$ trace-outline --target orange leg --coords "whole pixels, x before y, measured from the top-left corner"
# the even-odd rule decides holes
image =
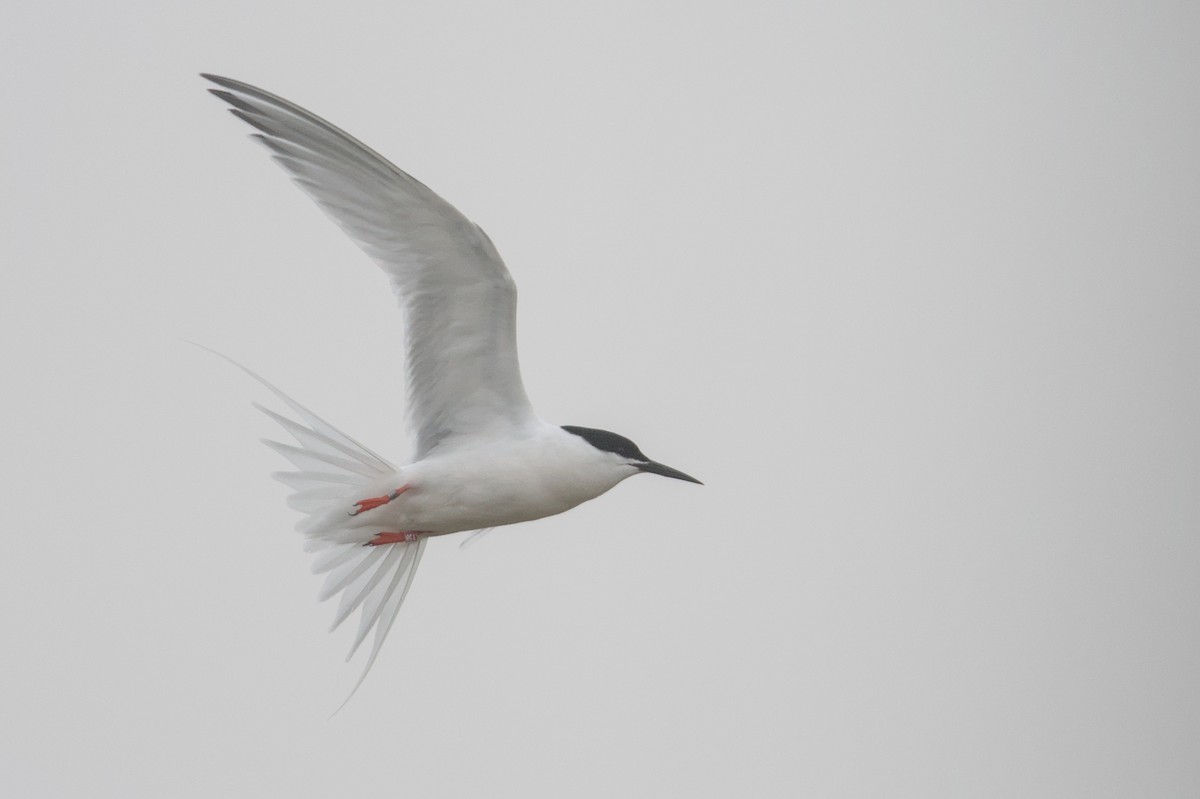
[[[386,496],[370,498],[354,503],[356,508],[349,511],[349,516],[355,516],[361,513],[387,504],[411,488],[411,484],[405,484],[392,492]]]
[[[379,533],[371,540],[365,543],[364,546],[378,546],[388,544],[407,542],[413,542],[419,539],[420,532],[383,532]]]

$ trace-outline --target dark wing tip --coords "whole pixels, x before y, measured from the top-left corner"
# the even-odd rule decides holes
[[[233,89],[237,88],[238,82],[231,79],[220,76],[210,73],[205,73],[199,73],[202,78],[223,87]]]

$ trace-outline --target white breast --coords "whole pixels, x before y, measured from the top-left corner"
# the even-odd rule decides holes
[[[413,487],[384,509],[392,522],[404,530],[446,533],[505,525],[560,513],[598,496],[638,471],[611,454],[599,451],[579,437],[542,422],[526,436],[452,448],[443,453],[436,452],[401,471],[402,479]]]

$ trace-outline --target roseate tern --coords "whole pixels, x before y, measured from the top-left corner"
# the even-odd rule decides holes
[[[313,571],[327,574],[320,599],[342,594],[333,628],[361,607],[359,626],[348,660],[373,628],[374,644],[355,691],[371,668],[405,597],[429,537],[506,525],[558,514],[602,494],[633,474],[648,473],[698,483],[697,479],[648,458],[631,440],[606,430],[549,424],[535,415],[520,379],[515,332],[516,287],[489,236],[434,192],[340,129],[289,101],[242,82],[206,74],[233,114],[258,130],[253,135],[292,178],[385,272],[405,314],[410,421],[415,435],[415,461],[399,468],[327,423],[247,369],[291,409],[299,422],[258,406],[296,439],[296,445],[265,441],[297,468],[274,476],[293,490],[287,504],[307,515],[297,526],[317,555]]]

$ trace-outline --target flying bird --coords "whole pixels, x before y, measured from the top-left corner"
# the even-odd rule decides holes
[[[373,664],[403,602],[430,537],[507,525],[558,514],[604,493],[628,477],[644,472],[696,483],[697,479],[649,458],[629,438],[596,428],[553,425],[536,416],[521,381],[516,342],[516,287],[489,236],[437,194],[334,125],[291,102],[243,82],[204,73],[217,87],[208,90],[229,105],[230,112],[257,130],[252,134],[299,186],[383,269],[403,310],[409,395],[408,416],[415,443],[415,460],[400,468],[340,431],[238,363],[290,407],[295,419],[256,405],[296,440],[294,444],[265,441],[296,468],[273,475],[292,490],[287,504],[306,515],[296,526],[316,555],[313,571],[327,575],[319,598],[341,597],[333,628],[360,610],[358,629],[347,661],[374,630],[373,647],[351,697]]]

